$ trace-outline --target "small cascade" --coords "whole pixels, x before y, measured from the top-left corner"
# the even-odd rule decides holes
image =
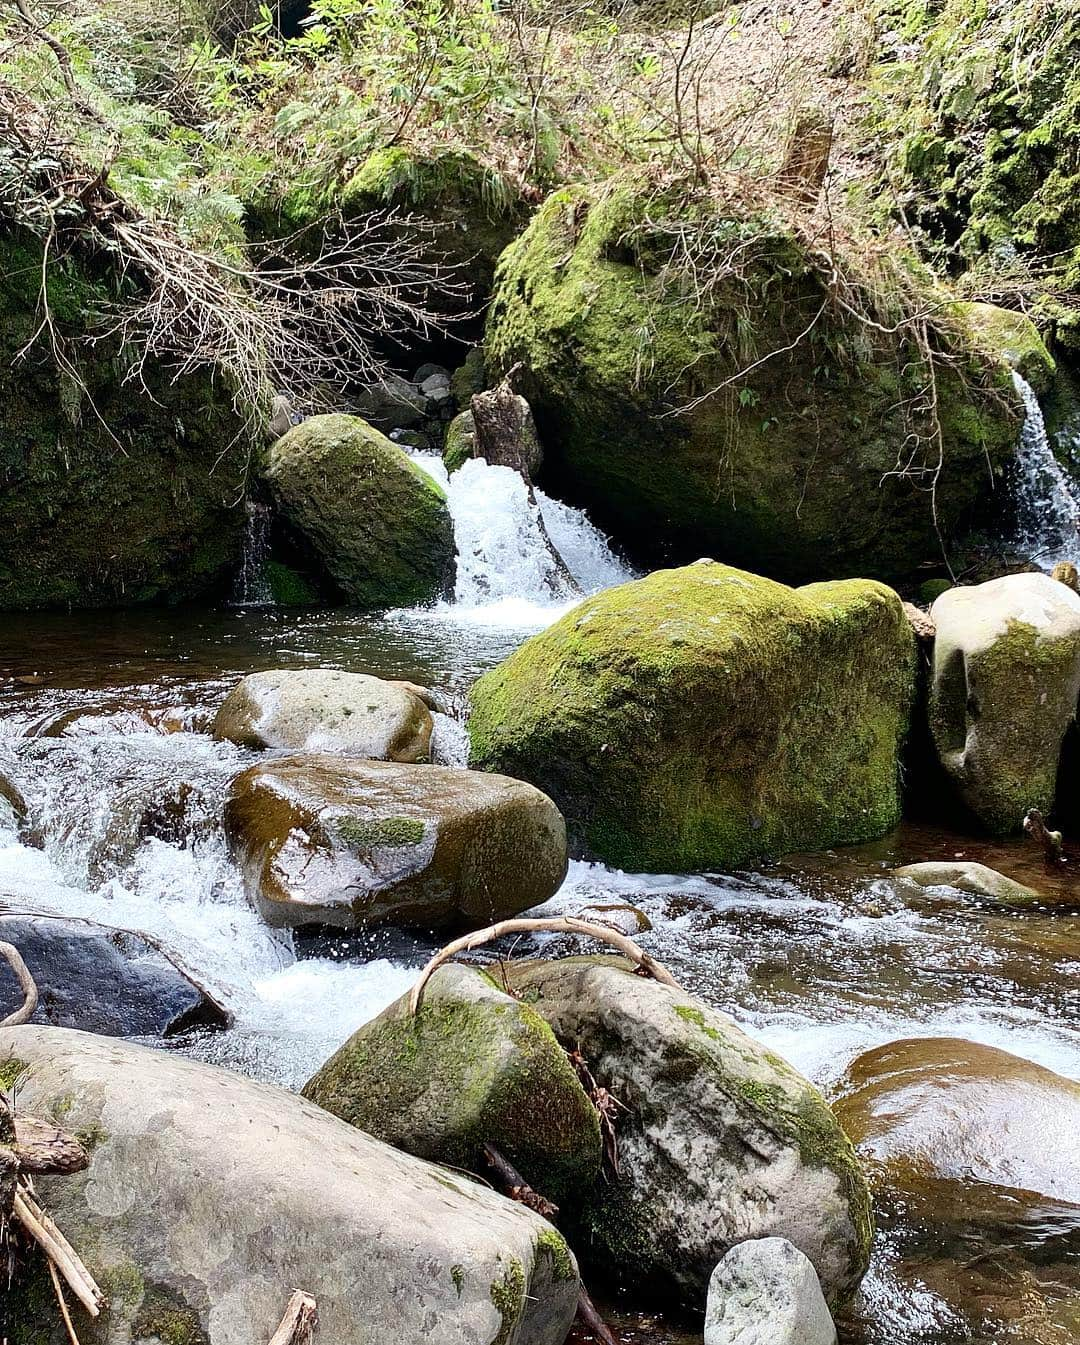
[[[1049,440],[1041,408],[1034,390],[1019,374],[1013,373],[1014,382],[1024,404],[1025,416],[1016,463],[1013,485],[1013,532],[1009,539],[1010,547],[1024,554],[1044,570],[1049,571],[1060,560],[1080,562],[1080,491],[1056,458]]]
[[[444,488],[453,520],[458,554],[453,613],[457,619],[520,626],[545,625],[582,596],[633,578],[635,573],[615,555],[606,537],[580,511],[535,491],[532,499],[523,478],[510,467],[492,466],[482,459],[471,459],[449,477],[440,458],[418,453],[412,459]]]
[[[236,607],[257,608],[274,606],[274,598],[266,572],[266,563],[269,555],[271,512],[267,504],[248,498],[245,503],[246,521],[240,568],[236,577],[231,605]]]

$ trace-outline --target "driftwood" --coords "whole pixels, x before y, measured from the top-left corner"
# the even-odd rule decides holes
[[[507,934],[541,931],[582,935],[610,945],[634,962],[640,970],[659,982],[678,990],[683,989],[667,970],[629,938],[608,927],[571,917],[509,919],[462,937],[445,946],[424,967],[410,994],[409,1012],[414,1015],[418,1011],[424,986],[437,969],[460,953],[489,943]]]
[[[105,1304],[106,1298],[78,1255],[51,1218],[38,1202],[28,1179],[23,1178],[16,1188],[13,1213],[16,1221],[41,1248],[91,1317],[96,1318]]]
[[[15,1133],[15,1152],[20,1169],[23,1173],[68,1175],[83,1170],[88,1166],[89,1158],[82,1144],[75,1138],[48,1121],[33,1117],[16,1116],[14,1121]]]
[[[1025,815],[1023,822],[1023,829],[1031,838],[1042,845],[1046,864],[1056,865],[1063,863],[1063,834],[1059,831],[1052,831],[1047,828],[1042,813],[1036,809],[1030,809]]]
[[[485,1157],[509,1198],[532,1209],[554,1224],[554,1216],[558,1208],[530,1186],[516,1169],[494,1145],[485,1142],[483,1149]],[[596,1308],[583,1284],[579,1281],[577,1316],[583,1326],[603,1345],[619,1345]]]
[[[310,1345],[318,1322],[317,1301],[310,1295],[297,1289],[290,1298],[281,1322],[268,1345]]]
[[[7,942],[0,942],[0,956],[6,960],[18,980],[24,995],[24,1002],[23,1006],[0,1021],[0,1026],[14,1026],[27,1022],[35,1011],[38,1003],[38,989],[25,963],[15,947]]]

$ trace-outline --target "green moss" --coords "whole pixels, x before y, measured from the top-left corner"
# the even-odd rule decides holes
[[[960,311],[971,327],[975,338],[991,355],[1004,356],[1008,363],[1040,394],[1047,394],[1053,386],[1056,376],[1056,365],[1034,323],[1023,314],[983,303],[970,303],[960,306]]]
[[[471,412],[465,411],[457,415],[448,426],[442,456],[447,472],[451,475],[476,454],[476,437],[475,426]]]
[[[917,408],[929,374],[897,311],[885,315],[879,332],[844,315],[829,299],[828,285],[783,217],[735,204],[725,209],[684,187],[658,192],[642,183],[621,181],[601,189],[571,188],[552,193],[523,235],[501,257],[484,352],[491,377],[520,362],[522,383],[548,451],[544,469],[619,538],[682,559],[714,554],[761,572],[793,580],[855,574],[891,579],[910,576],[971,522],[993,489],[993,472],[1013,449],[1020,424],[1020,405],[1002,360],[990,360],[958,330],[934,338],[944,349],[936,367],[944,456],[932,503],[921,483],[894,472],[898,442],[934,438]],[[674,238],[690,238],[703,256],[738,252],[746,262],[700,294],[680,268]],[[940,311],[941,296],[912,260],[904,286],[925,291],[925,307]],[[880,290],[902,291],[896,275],[880,279]],[[853,275],[863,273],[866,257],[851,262]],[[936,464],[936,448],[920,467]]]
[[[320,602],[320,594],[309,578],[297,570],[279,560],[268,560],[265,567],[265,574],[274,602],[279,606],[289,607],[298,606],[314,606]]]
[[[537,1257],[546,1253],[551,1263],[553,1280],[558,1283],[577,1279],[577,1274],[569,1247],[566,1241],[556,1228],[543,1229],[537,1236],[536,1249]]]
[[[334,820],[331,827],[339,837],[351,847],[362,851],[383,846],[407,846],[421,843],[425,835],[425,826],[422,820],[408,817],[391,817],[368,821],[348,817]]]
[[[574,845],[626,869],[672,871],[731,867],[768,855],[870,839],[887,833],[899,820],[899,748],[907,729],[914,688],[914,639],[897,596],[874,582],[847,581],[795,590],[710,562],[661,572],[587,600],[478,681],[472,689],[469,728],[472,764],[530,780],[561,807]]]
[[[501,1327],[491,1345],[506,1345],[515,1329],[524,1309],[526,1279],[524,1267],[516,1257],[511,1257],[501,1279],[493,1281],[490,1287],[491,1300],[502,1317]]]
[[[134,1340],[155,1338],[162,1345],[210,1345],[209,1338],[203,1330],[197,1313],[187,1305],[179,1301],[173,1293],[160,1288],[153,1288],[146,1294],[132,1327],[132,1336]]]
[[[11,1056],[0,1062],[0,1091],[8,1092],[12,1090],[21,1074],[28,1068],[28,1062],[19,1058]]]
[[[141,1304],[146,1292],[145,1281],[141,1271],[134,1262],[125,1261],[105,1268],[96,1274],[96,1278],[111,1305],[123,1304],[128,1305]]]

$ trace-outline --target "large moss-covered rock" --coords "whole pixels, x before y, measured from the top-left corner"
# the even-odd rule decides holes
[[[1080,681],[1080,596],[1046,574],[1013,574],[975,586],[953,588],[937,599],[931,610],[937,628],[929,703],[929,721],[938,756],[964,802],[986,828],[1001,835],[1020,830],[1026,810],[1034,808],[1048,814],[1054,806],[1063,740],[1076,715]]]
[[[969,303],[959,306],[959,311],[970,325],[974,338],[990,355],[1002,358],[1041,395],[1049,394],[1054,385],[1057,373],[1057,366],[1035,324],[1024,314],[986,303]]]
[[[486,1173],[481,1150],[485,1141],[493,1144],[514,1164],[533,1188],[559,1203],[600,1176],[601,1144],[598,1116],[547,1023],[531,1007],[500,990],[494,980],[480,970],[452,964],[439,969],[425,987],[420,1010],[411,1016],[406,995],[356,1032],[304,1087],[304,1096],[374,1136],[419,1157]]]
[[[226,389],[208,376],[192,375],[173,382],[168,370],[147,369],[147,390],[124,382],[124,358],[108,341],[92,347],[69,344],[67,355],[77,376],[60,368],[44,335],[26,348],[40,325],[39,294],[42,255],[37,245],[8,239],[0,243],[0,609],[122,606],[187,599],[223,588],[240,554],[245,518],[242,500],[249,447]],[[84,335],[88,308],[105,295],[87,273],[56,264],[49,270],[48,301],[60,332]]]
[[[588,505],[606,527],[639,551],[682,559],[705,553],[792,581],[859,574],[892,580],[939,558],[946,543],[974,520],[1019,437],[1020,405],[1003,361],[990,361],[960,323],[936,339],[952,358],[936,362],[936,417],[926,412],[929,375],[909,328],[893,313],[873,327],[836,304],[828,282],[795,232],[777,213],[724,207],[675,190],[661,194],[624,185],[553,193],[522,237],[503,254],[487,328],[486,359],[493,376],[521,360],[525,370],[518,379],[549,451],[546,470],[569,499]],[[716,265],[720,278],[691,277],[679,248],[698,249],[698,267]],[[947,306],[929,284],[921,302],[938,312]]]
[[[613,1113],[617,1170],[609,1162],[603,1178],[562,1208],[563,1222],[579,1255],[638,1292],[648,1286],[702,1311],[714,1266],[732,1246],[749,1238],[786,1237],[813,1262],[828,1297],[835,1302],[853,1291],[867,1267],[872,1231],[868,1188],[855,1153],[821,1095],[790,1066],[743,1034],[733,1021],[688,994],[636,975],[622,959],[601,957],[511,964],[510,983],[550,1024],[563,1045],[580,1051],[596,1081],[619,1102]]]
[[[346,753],[371,759],[416,762],[428,756],[433,728],[431,713],[419,696],[403,685],[367,675],[328,669],[270,670],[247,675],[230,692],[216,714],[213,726],[214,736],[247,747]]]
[[[886,833],[899,819],[898,758],[913,695],[914,637],[897,595],[874,581],[843,581],[794,589],[704,560],[681,570],[661,571],[588,599],[479,680],[472,689],[469,727],[473,763],[533,781],[560,805],[575,844],[625,868],[669,870],[727,868],[767,855],[869,839]]]
[[[443,491],[428,475],[415,466],[395,444],[358,417],[329,415],[310,418],[276,441],[270,448],[265,475],[277,508],[294,535],[307,546],[346,599],[366,609],[429,603],[452,587],[455,561],[453,527]]]
[[[225,827],[243,868],[248,891],[266,920],[277,925],[325,924],[350,927],[390,922],[427,928],[480,927],[549,899],[562,882],[567,866],[565,827],[556,806],[538,790],[517,780],[434,765],[407,765],[303,754],[269,760],[244,772],[235,781],[225,809]]]
[[[0,1030],[0,1077],[17,1075],[20,1112],[63,1119],[64,1128],[84,1138],[91,1153],[89,1169],[72,1177],[35,1179],[41,1197],[110,1299],[97,1321],[80,1315],[78,1333],[85,1345],[250,1345],[272,1339],[294,1288],[301,1285],[319,1304],[319,1341],[391,1345],[428,1340],[444,1345],[562,1345],[574,1315],[578,1289],[576,1265],[560,1235],[538,1215],[467,1178],[399,1152],[287,1091],[177,1056],[69,1030],[24,1027]],[[68,1338],[40,1260],[22,1258],[0,1301],[0,1320],[10,1345],[66,1345]]]

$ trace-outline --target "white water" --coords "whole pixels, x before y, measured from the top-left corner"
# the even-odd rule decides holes
[[[1050,443],[1039,401],[1033,389],[1019,374],[1014,373],[1013,380],[1024,404],[1025,416],[1017,458],[1014,485],[1014,532],[1009,544],[1045,571],[1050,571],[1059,560],[1080,563],[1080,491],[1057,459]]]
[[[411,458],[446,491],[458,554],[454,600],[431,609],[410,609],[408,618],[447,619],[466,624],[537,629],[549,624],[583,597],[635,577],[633,571],[614,554],[607,539],[581,511],[552,499],[536,489],[534,502],[522,477],[509,467],[490,466],[482,459],[470,459],[450,477],[438,456],[416,453]],[[556,548],[573,582],[561,571],[544,536],[545,527],[550,544]]]
[[[249,498],[245,503],[246,521],[240,565],[235,581],[232,604],[239,607],[269,607],[274,605],[274,598],[266,572],[266,568],[270,547],[271,515],[269,506]]]

